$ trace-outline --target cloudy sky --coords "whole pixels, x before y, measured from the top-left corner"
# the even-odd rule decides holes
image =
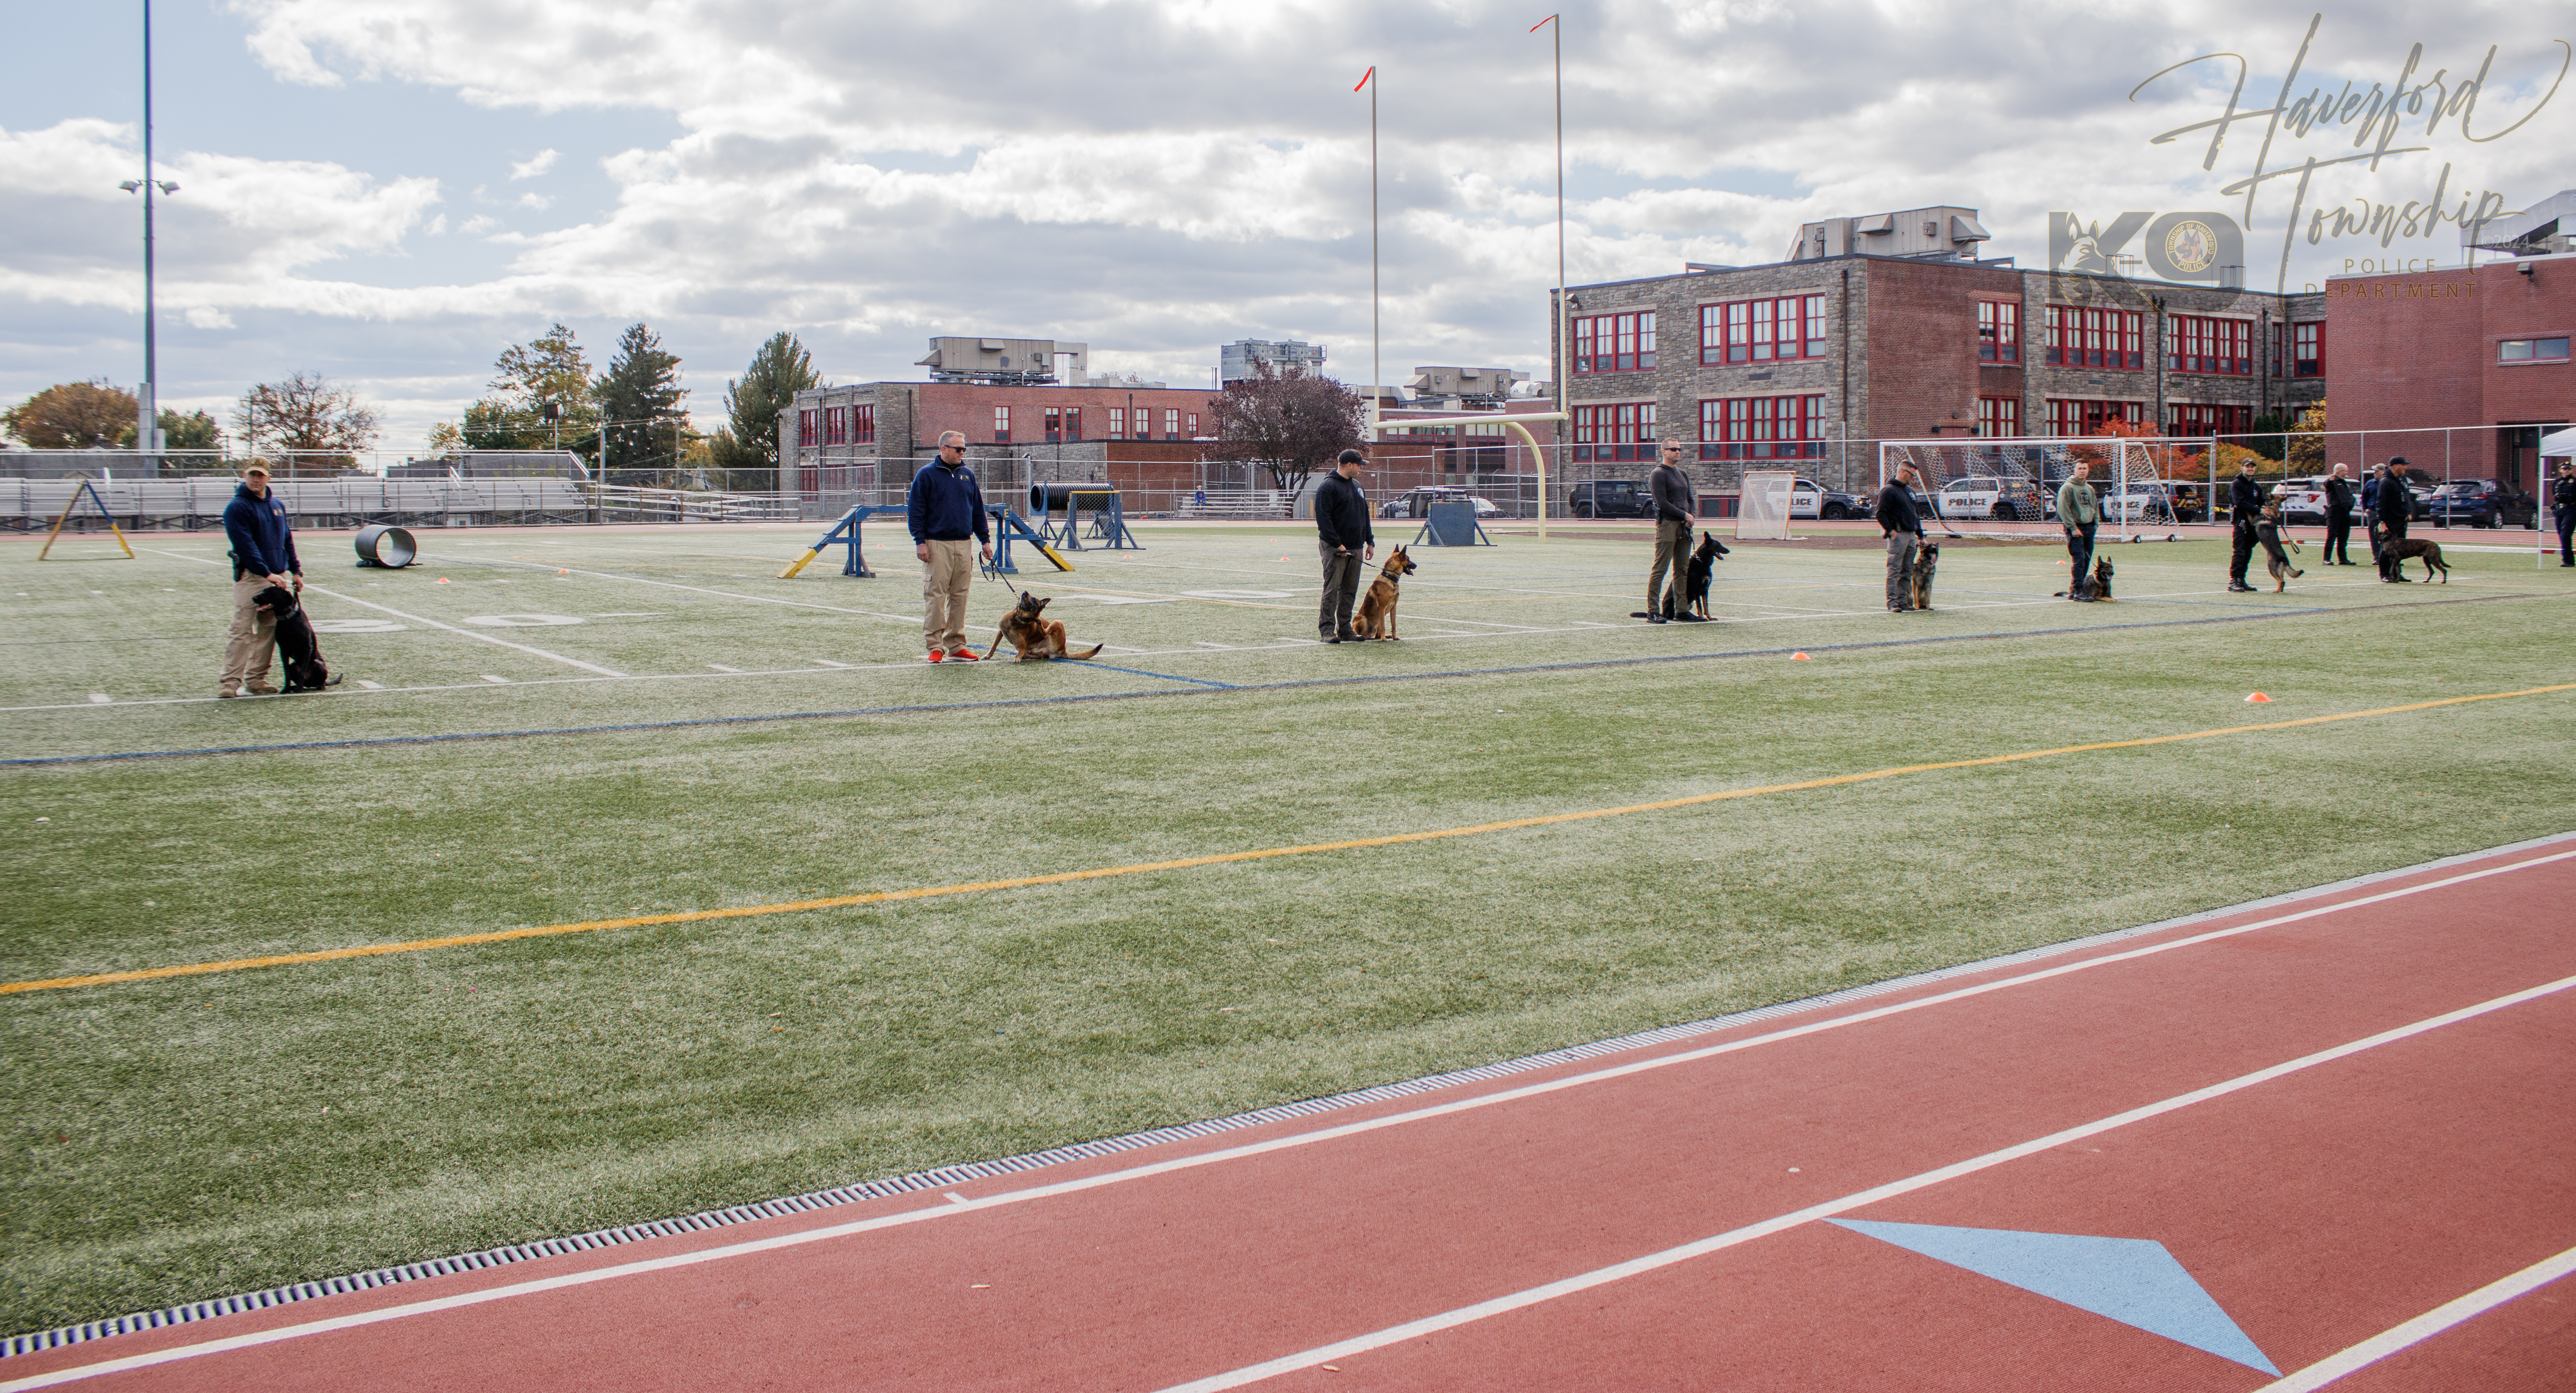
[[[957,0],[945,4],[678,0],[162,0],[155,10],[157,174],[184,187],[159,216],[162,402],[219,412],[251,382],[312,369],[352,383],[385,413],[388,449],[407,449],[481,390],[497,352],[562,318],[600,360],[625,324],[648,321],[683,359],[699,424],[718,424],[724,385],[770,332],[795,330],[834,381],[909,378],[932,333],[1003,333],[1089,341],[1095,370],[1206,382],[1220,342],[1247,336],[1322,341],[1346,381],[1370,377],[1369,102],[1352,84],[1378,66],[1385,375],[1426,363],[1503,364],[1542,374],[1556,248],[1549,56],[1545,0]],[[1780,259],[1800,221],[1950,202],[1982,209],[1994,254],[2046,265],[2049,214],[2218,209],[2248,222],[2249,281],[2301,286],[2365,257],[2459,259],[2456,226],[2306,239],[2314,209],[2495,196],[2511,208],[2575,183],[2576,90],[2558,90],[2576,17],[2529,4],[2042,3],[2003,0],[1603,0],[1563,11],[1570,278],[1577,282]],[[0,107],[0,398],[97,375],[128,386],[141,376],[140,210],[116,184],[139,173],[139,0],[0,0],[17,55]],[[2157,135],[2222,114],[2273,108],[2296,61],[2293,100],[2319,91],[2342,120],[2274,129],[2266,117],[2155,144]],[[2394,88],[2422,43],[2394,126],[2336,98]],[[2283,246],[2299,168],[2314,158],[2297,236]],[[2247,201],[2226,187],[2286,167]]]

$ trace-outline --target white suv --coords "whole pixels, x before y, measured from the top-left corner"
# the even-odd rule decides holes
[[[2046,497],[2038,487],[2026,479],[2007,479],[1988,476],[1971,476],[1953,480],[1938,490],[1937,501],[1942,518],[1952,520],[1991,518],[2004,521],[2043,520],[2053,513],[2053,498]]]

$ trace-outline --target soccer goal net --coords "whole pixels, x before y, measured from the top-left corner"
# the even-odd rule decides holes
[[[1899,466],[1911,464],[1917,472],[1916,493],[1929,502],[1933,522],[1951,535],[2021,535],[2000,525],[2054,521],[2056,490],[2080,467],[2100,496],[2103,532],[2169,528],[2200,512],[2213,441],[2206,438],[2083,437],[1942,439],[1880,442],[1880,481],[1891,482]]]
[[[1736,530],[1737,539],[1789,539],[1790,514],[1797,476],[1791,471],[1746,471],[1741,476],[1741,489]]]

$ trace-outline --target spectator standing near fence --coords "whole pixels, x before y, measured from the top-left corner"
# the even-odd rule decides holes
[[[2551,486],[2552,507],[2562,555],[2562,566],[2576,567],[2576,460],[2562,462]]]
[[[1351,619],[1365,561],[1373,559],[1374,539],[1370,505],[1356,478],[1364,458],[1355,448],[1341,451],[1332,474],[1318,487],[1313,503],[1323,577],[1318,633],[1329,644],[1357,640]]]
[[[2084,585],[2092,560],[2100,514],[2098,495],[2089,483],[2089,464],[2077,462],[2056,496],[2057,513],[2066,537],[2071,564],[2069,598],[2080,601],[2088,600]]]
[[[2352,483],[2345,477],[2347,465],[2337,462],[2324,486],[2324,508],[2327,533],[2321,552],[2323,564],[2349,566],[2348,547],[2355,498]]]
[[[2249,457],[2240,462],[2240,472],[2229,488],[2229,504],[2233,527],[2228,590],[2232,592],[2251,592],[2254,588],[2246,580],[2247,569],[2258,542],[2257,525],[2264,500],[2262,489],[2255,479],[2255,460]]]
[[[271,584],[301,594],[303,583],[285,505],[270,492],[268,469],[255,463],[242,471],[242,482],[222,514],[233,565],[232,613],[224,664],[219,678],[218,697],[274,694],[279,690],[267,681],[274,647],[274,615],[255,606],[254,599]]]
[[[908,495],[908,522],[918,558],[924,565],[924,631],[928,662],[977,659],[965,636],[965,612],[975,570],[976,541],[985,560],[992,558],[988,517],[975,473],[965,462],[965,436],[950,430],[939,437],[937,457],[914,475]]]
[[[1909,612],[1914,608],[1911,602],[1911,571],[1922,536],[1922,524],[1911,493],[1917,475],[1912,464],[1899,465],[1894,479],[1880,490],[1874,515],[1885,534],[1887,552],[1886,575],[1886,602],[1890,612]]]
[[[1647,591],[1646,619],[1649,624],[1666,623],[1680,608],[1690,546],[1693,485],[1681,466],[1683,447],[1676,439],[1662,442],[1659,461],[1649,478],[1649,490],[1656,516],[1656,549]]]
[[[2413,498],[2404,475],[2406,463],[2403,457],[2393,457],[2383,465],[2375,502],[2379,528],[2378,544],[2374,549],[2383,581],[2402,581],[2401,565],[2393,555],[2395,546],[2405,540],[2410,523]]]

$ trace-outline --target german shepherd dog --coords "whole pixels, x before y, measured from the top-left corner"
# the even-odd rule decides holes
[[[2279,503],[2265,503],[2256,525],[2257,536],[2266,554],[2267,570],[2275,581],[2276,594],[2286,589],[2286,579],[2303,576],[2303,570],[2295,567],[2283,545],[2284,539],[2279,528]],[[2293,549],[2302,545],[2293,537],[2287,543]]]
[[[2088,601],[2109,601],[2113,600],[2112,585],[2115,569],[2109,557],[2097,556],[2094,570],[2090,576],[2079,579],[2072,591],[2054,592],[2056,596]]]
[[[254,596],[254,606],[269,611],[275,622],[274,637],[285,671],[284,693],[322,691],[343,679],[329,672],[319,651],[318,638],[295,593],[283,587],[270,584]]]
[[[2390,575],[2399,582],[2404,580],[2402,564],[2405,560],[2419,558],[2426,563],[2425,583],[2431,583],[2434,571],[2440,571],[2443,584],[2447,582],[2448,568],[2438,543],[2430,539],[2408,538],[2389,545],[2385,548],[2385,558]]]
[[[1392,551],[1379,576],[1371,584],[1353,618],[1353,627],[1359,638],[1393,641],[1400,637],[1395,631],[1395,617],[1401,578],[1414,572],[1417,568],[1400,545]]]
[[[1708,598],[1715,560],[1729,552],[1713,533],[1703,532],[1703,539],[1690,558],[1686,573],[1686,600],[1690,617],[1704,620],[1709,618]]]
[[[1910,606],[1917,610],[1928,610],[1940,547],[1938,543],[1926,540],[1919,547],[1909,576],[1908,595]]]
[[[1096,644],[1090,649],[1077,653],[1069,650],[1064,623],[1044,619],[1041,614],[1050,599],[1022,592],[1015,608],[1005,616],[998,629],[995,640],[985,656],[990,658],[1003,641],[1013,643],[1017,661],[1065,659],[1084,660],[1096,656],[1106,645]]]

